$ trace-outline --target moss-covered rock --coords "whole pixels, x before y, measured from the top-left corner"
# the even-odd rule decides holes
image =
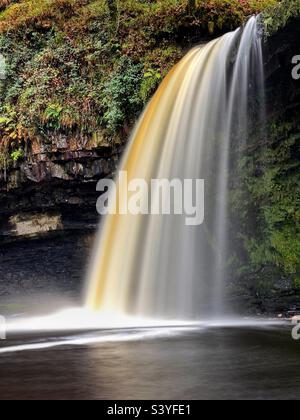
[[[10,156],[20,149],[30,152],[31,142],[36,137],[48,139],[51,133],[80,132],[90,136],[100,129],[106,131],[107,141],[119,143],[127,138],[128,130],[162,79],[190,46],[197,42],[236,28],[250,15],[265,10],[268,6],[276,4],[278,0],[199,0],[191,2],[187,0],[108,0],[3,0],[0,5],[0,51],[5,57],[7,64],[7,79],[0,82],[0,147],[2,159],[8,165],[14,163]],[[126,78],[126,84],[131,77],[135,77],[135,83],[129,83],[126,92],[118,84],[122,84],[121,77]]]
[[[251,290],[252,296],[257,296],[260,303],[260,310],[273,311],[288,311],[290,307],[295,307],[299,295],[300,257],[300,124],[299,116],[300,108],[300,82],[292,77],[293,57],[298,54],[300,32],[299,19],[295,16],[288,19],[288,24],[275,32],[266,40],[265,51],[266,95],[267,100],[266,125],[262,132],[254,125],[250,143],[239,163],[238,183],[234,179],[231,200],[234,224],[238,227],[237,243],[238,255],[235,261],[234,273],[238,274],[237,281],[244,284],[246,290]]]

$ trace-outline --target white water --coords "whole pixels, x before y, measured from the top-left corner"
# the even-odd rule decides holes
[[[52,349],[58,347],[97,345],[104,343],[130,341],[139,341],[150,340],[158,338],[175,337],[193,332],[198,333],[208,330],[228,328],[263,328],[261,329],[284,327],[288,325],[287,320],[247,318],[232,318],[197,322],[169,320],[168,321],[126,316],[119,314],[106,313],[99,317],[96,313],[80,308],[72,308],[52,315],[11,320],[7,324],[7,333],[9,337],[22,340],[13,345],[6,345],[0,346],[0,355],[28,351]]]
[[[230,235],[228,200],[229,184],[232,162],[230,152],[240,150],[247,142],[250,93],[263,87],[263,60],[258,18],[252,17],[244,27],[200,47],[194,48],[171,72],[161,86],[138,123],[120,170],[128,171],[129,180],[139,178],[149,181],[153,179],[206,179],[206,215],[205,224],[199,227],[186,227],[183,216],[140,216],[125,215],[107,216],[99,234],[99,240],[89,281],[87,306],[99,312],[165,319],[190,320],[223,316],[228,310],[224,299],[226,284],[229,279],[228,263],[232,253]],[[262,115],[262,109],[257,111],[257,115]],[[119,190],[125,187],[119,184]]]

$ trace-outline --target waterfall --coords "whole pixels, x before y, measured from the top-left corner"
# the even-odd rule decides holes
[[[165,79],[143,114],[134,131],[121,165],[121,171],[127,171],[129,179],[143,179],[149,182],[153,179],[205,179],[205,222],[200,226],[186,226],[181,215],[108,215],[103,222],[100,231],[88,284],[87,305],[97,311],[144,316],[155,318],[189,320],[220,315],[229,310],[224,299],[226,286],[230,280],[231,236],[235,225],[229,224],[229,204],[228,195],[233,161],[231,157],[233,150],[236,155],[247,143],[249,124],[249,111],[250,97],[256,90],[261,96],[263,92],[263,59],[258,17],[251,17],[244,27],[201,46],[192,49],[174,68]],[[118,189],[122,191],[123,185],[119,180]],[[256,111],[258,116],[262,109]]]

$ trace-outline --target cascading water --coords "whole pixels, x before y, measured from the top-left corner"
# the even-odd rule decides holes
[[[205,223],[200,226],[186,226],[183,215],[110,215],[105,218],[100,234],[89,281],[87,305],[95,310],[117,314],[129,314],[155,318],[188,320],[221,315],[227,310],[224,299],[224,289],[229,275],[227,268],[231,253],[228,196],[231,168],[231,150],[247,143],[248,121],[248,111],[250,92],[263,87],[263,65],[261,39],[259,32],[259,18],[253,16],[244,27],[202,46],[193,49],[170,73],[163,82],[138,123],[121,166],[122,171],[127,171],[128,179],[143,179],[150,183],[151,179],[205,179]],[[121,192],[124,187],[119,181],[118,188]]]

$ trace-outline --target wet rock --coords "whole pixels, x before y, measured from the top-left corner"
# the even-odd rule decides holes
[[[42,213],[30,214],[20,214],[13,216],[9,218],[9,224],[11,228],[11,235],[18,236],[26,237],[39,236],[40,234],[63,229],[62,221],[60,214],[52,214]]]
[[[39,298],[42,305],[54,296],[54,300],[61,298],[71,299],[72,305],[81,303],[80,298],[82,289],[84,285],[85,275],[93,240],[90,239],[90,232],[80,231],[70,231],[66,236],[64,231],[59,233],[50,232],[46,235],[38,235],[31,239],[20,237],[18,241],[8,243],[0,245],[0,304],[17,304],[19,298],[23,304],[25,298],[35,296],[35,304],[39,304]]]
[[[50,173],[52,178],[56,178],[64,180],[69,180],[70,178],[66,172],[64,166],[62,165],[54,164],[52,163],[50,167]]]

